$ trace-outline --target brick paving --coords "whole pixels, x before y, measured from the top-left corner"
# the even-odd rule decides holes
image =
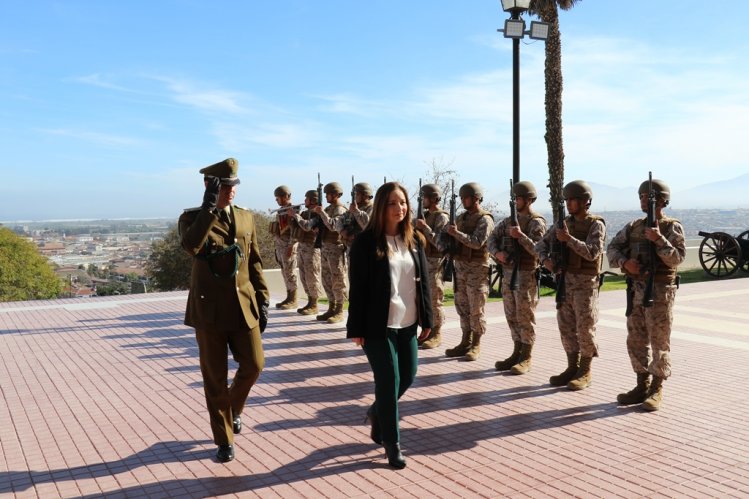
[[[365,357],[345,336],[343,327],[323,325],[295,313],[274,311],[264,338],[267,365],[247,404],[243,433],[236,438],[237,458],[225,466],[214,461],[193,332],[182,324],[186,292],[130,296],[0,304],[0,496],[5,497],[338,497],[749,497],[749,403],[746,386],[749,369],[749,281],[742,279],[684,285],[678,294],[673,341],[673,377],[664,384],[664,408],[655,414],[616,406],[615,396],[635,383],[625,351],[624,292],[602,293],[599,334],[601,357],[593,361],[594,386],[579,393],[550,387],[547,378],[564,368],[565,359],[555,325],[553,297],[541,299],[537,341],[532,372],[523,376],[494,373],[493,362],[506,356],[512,346],[499,302],[488,304],[489,329],[479,362],[467,362],[444,358],[442,349],[421,352],[418,380],[402,401],[402,444],[409,466],[400,472],[388,469],[383,450],[370,442],[363,418],[374,388]],[[456,312],[450,307],[445,331],[449,347],[459,340]]]

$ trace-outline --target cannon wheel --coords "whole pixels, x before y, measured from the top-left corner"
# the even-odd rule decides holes
[[[739,244],[742,249],[742,253],[743,259],[741,267],[740,265],[741,270],[745,272],[749,272],[749,230],[747,230],[738,235],[736,238]]]
[[[705,236],[699,247],[699,257],[701,265],[705,272],[714,277],[720,278],[729,276],[736,272],[742,260],[741,249],[737,240],[727,233],[719,232],[714,232]]]

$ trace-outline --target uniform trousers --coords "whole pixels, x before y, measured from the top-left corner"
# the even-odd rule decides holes
[[[241,414],[250,391],[264,367],[264,357],[259,326],[251,329],[223,331],[196,329],[196,338],[199,350],[200,366],[203,378],[205,397],[215,445],[233,444],[233,417]],[[231,385],[227,387],[228,377],[228,356],[227,347],[230,348],[233,358],[239,365]]]
[[[646,285],[643,280],[635,280],[632,313],[627,318],[627,346],[628,352],[634,372],[640,374],[648,373],[667,380],[671,373],[670,348],[670,339],[673,316],[673,307],[676,291],[676,285],[668,283],[655,282],[653,292],[654,304],[650,307],[642,306]]]
[[[367,337],[363,347],[373,372],[375,385],[375,401],[373,405],[374,412],[379,419],[383,442],[393,443],[400,442],[398,400],[412,384],[417,371],[418,357],[418,348],[416,336],[417,324],[401,329],[387,328],[383,335],[378,337]]]

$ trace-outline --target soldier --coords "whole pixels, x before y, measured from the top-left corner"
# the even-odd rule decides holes
[[[592,190],[586,182],[577,179],[564,186],[563,193],[569,215],[564,221],[564,228],[560,229],[556,226],[546,234],[536,247],[541,263],[552,272],[558,271],[550,257],[552,244],[555,238],[567,246],[568,258],[566,264],[566,299],[557,308],[557,320],[561,338],[568,360],[568,366],[563,372],[550,378],[550,383],[553,387],[566,385],[569,390],[582,390],[590,386],[592,378],[591,371],[592,358],[599,355],[595,337],[598,308],[599,275],[605,239],[605,221],[600,217],[589,213],[593,195]]]
[[[473,361],[478,360],[480,353],[480,340],[486,329],[484,310],[489,291],[488,272],[490,263],[486,243],[494,227],[493,216],[479,206],[483,199],[482,188],[476,183],[471,182],[460,187],[459,193],[465,212],[458,216],[455,225],[447,225],[447,234],[452,237],[459,243],[457,252],[453,257],[455,261],[456,277],[454,284],[455,300],[455,307],[459,315],[462,332],[461,342],[456,346],[445,351],[447,357],[465,356],[466,360]]]
[[[631,391],[617,395],[618,403],[624,405],[642,403],[643,410],[658,411],[662,401],[662,382],[671,375],[670,342],[673,303],[678,285],[677,266],[684,261],[686,252],[683,228],[679,221],[664,215],[662,210],[670,203],[670,189],[662,180],[652,180],[652,186],[655,196],[655,218],[658,224],[652,228],[647,226],[647,216],[628,223],[614,238],[607,249],[607,256],[611,267],[619,267],[626,273],[628,284],[627,348],[632,366],[637,378],[637,384]],[[644,212],[648,212],[649,180],[639,186],[640,206]],[[645,303],[647,283],[648,278],[653,278],[652,303]],[[648,275],[651,264],[649,245],[654,245],[655,266],[655,276]]]
[[[506,359],[495,363],[496,370],[501,371],[509,370],[513,374],[525,374],[530,370],[532,349],[535,341],[535,311],[538,301],[538,258],[534,246],[543,236],[546,230],[545,219],[531,209],[537,197],[536,189],[531,182],[521,181],[514,185],[513,190],[516,200],[517,219],[518,225],[514,225],[510,216],[496,225],[488,241],[488,250],[502,266],[502,295],[505,315],[514,345],[512,354]],[[516,289],[512,290],[512,276],[515,271]]]
[[[286,212],[291,218],[291,223],[299,228],[297,235],[299,244],[298,251],[299,271],[301,279],[308,301],[305,306],[296,311],[302,315],[314,315],[318,313],[317,303],[321,292],[320,278],[321,274],[321,256],[320,249],[316,244],[318,230],[316,228],[320,221],[319,217],[314,214],[314,209],[318,204],[318,190],[310,190],[305,193],[305,211],[300,214],[295,213],[292,208]]]
[[[438,347],[441,343],[441,326],[444,321],[443,301],[444,297],[444,283],[442,277],[442,269],[444,262],[444,249],[441,245],[440,237],[449,220],[448,214],[439,207],[441,196],[440,188],[435,184],[427,184],[421,187],[422,205],[426,212],[416,219],[416,228],[424,235],[427,242],[425,249],[428,265],[429,282],[431,290],[431,303],[434,323],[430,334],[427,339],[420,344],[421,349],[430,349]]]
[[[276,213],[275,220],[270,223],[270,233],[274,236],[275,258],[281,267],[281,271],[287,293],[286,298],[274,306],[278,309],[285,310],[296,308],[297,304],[297,253],[296,226],[290,223],[290,218],[286,210],[281,208],[291,207],[291,192],[288,186],[282,185],[273,190],[276,202],[280,208]]]
[[[255,220],[249,211],[231,204],[236,192],[238,163],[234,158],[230,158],[200,170],[204,177],[205,191],[202,207],[187,210],[180,216],[178,224],[182,247],[193,257],[191,280],[184,323],[195,328],[205,395],[214,442],[218,447],[216,457],[219,462],[228,462],[234,458],[233,435],[242,429],[241,414],[248,395],[264,366],[264,357],[260,336],[267,322],[269,293],[263,275],[261,258],[257,242]],[[227,387],[228,370],[227,344],[238,367],[231,385]]]
[[[371,186],[367,183],[363,183],[354,184],[354,200],[350,205],[347,214],[339,218],[338,229],[342,239],[349,251],[354,239],[367,225],[371,216],[373,207],[372,200],[373,196]]]
[[[339,219],[346,211],[346,207],[339,201],[344,191],[338,182],[332,182],[325,185],[323,190],[329,205],[324,209],[320,206],[315,207],[314,212],[322,218],[323,226],[319,228],[322,232],[321,239],[322,243],[321,254],[323,286],[329,301],[329,309],[324,313],[317,316],[317,320],[337,323],[343,321],[343,306],[347,292],[346,282],[347,268],[345,256],[345,247],[335,226],[340,223]]]

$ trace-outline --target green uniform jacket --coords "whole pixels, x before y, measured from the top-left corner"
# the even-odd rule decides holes
[[[232,206],[233,228],[223,222],[211,211],[198,208],[185,211],[178,220],[182,247],[193,257],[192,273],[184,324],[198,329],[211,330],[223,330],[252,329],[259,325],[259,303],[269,303],[269,292],[263,276],[262,263],[257,240],[254,216],[245,209]],[[233,252],[209,259],[205,257],[235,243],[241,252]],[[236,275],[231,276],[235,266],[235,258],[239,259]]]

